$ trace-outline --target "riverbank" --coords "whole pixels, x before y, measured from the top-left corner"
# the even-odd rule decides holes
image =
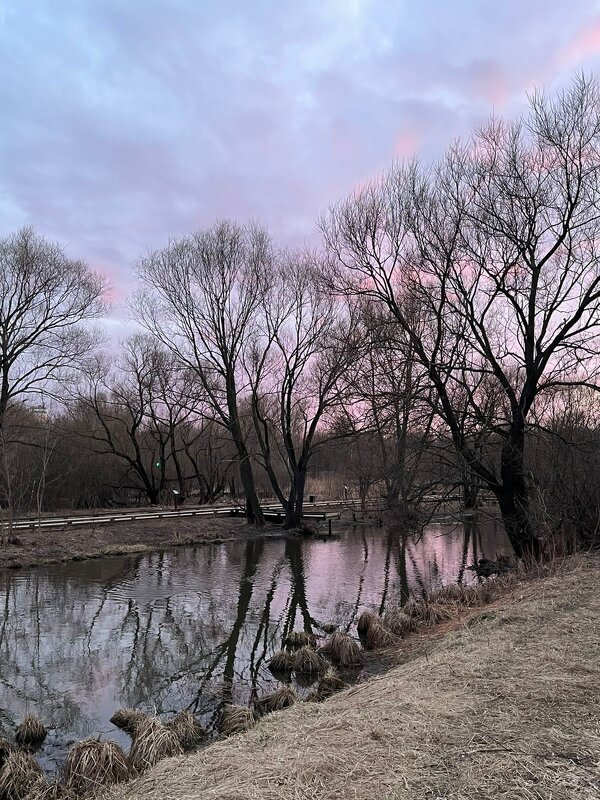
[[[192,756],[166,760],[137,780],[103,795],[104,800],[290,800],[372,800],[413,800],[423,798],[446,800],[574,800],[597,800],[600,796],[600,592],[600,559],[584,557],[565,562],[553,576],[518,583],[501,601],[463,616],[456,628],[414,649],[415,656],[381,676],[350,689],[321,704],[302,703],[263,719],[252,731],[219,742]]]
[[[17,530],[15,544],[0,545],[0,569],[16,569],[70,561],[78,561],[109,556],[151,552],[175,546],[206,544],[216,544],[246,535],[254,535],[257,531],[243,522],[227,517],[202,517],[154,519],[125,522],[106,523],[79,527],[65,525],[60,528],[44,528]]]

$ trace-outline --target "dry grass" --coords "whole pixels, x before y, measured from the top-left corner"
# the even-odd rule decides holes
[[[316,692],[319,700],[325,700],[334,694],[347,688],[349,688],[349,684],[339,677],[339,675],[333,670],[329,670],[319,680]]]
[[[285,638],[284,643],[287,646],[291,648],[312,647],[316,647],[317,640],[314,634],[303,631],[294,631]]]
[[[229,736],[250,730],[256,723],[256,718],[252,709],[247,707],[233,704],[228,704],[223,709],[221,713],[221,722],[220,727],[222,735]]]
[[[15,740],[18,745],[32,749],[36,749],[40,747],[47,735],[47,730],[39,718],[32,714],[27,714],[17,728],[15,734]]]
[[[10,752],[14,749],[14,745],[9,741],[5,739],[0,738],[0,770],[5,762]]]
[[[342,667],[347,667],[356,666],[362,663],[363,659],[363,654],[360,645],[356,641],[346,634],[339,632],[335,632],[325,644],[320,648],[320,652],[328,656],[332,662]]]
[[[110,722],[133,737],[135,734],[139,725],[143,722],[149,719],[149,715],[139,710],[128,708],[121,708],[110,718]]]
[[[294,661],[294,671],[299,674],[312,675],[326,671],[328,665],[321,655],[311,648],[305,646],[296,651]]]
[[[271,671],[284,673],[293,671],[294,667],[294,655],[287,651],[281,650],[276,652],[269,662],[268,666]]]
[[[376,650],[397,647],[399,643],[398,637],[385,627],[381,622],[377,622],[369,627],[364,638],[364,647],[368,650]]]
[[[77,800],[80,796],[59,782],[48,782],[45,777],[40,777],[35,783],[26,796],[26,800]]]
[[[0,799],[5,800],[24,800],[30,791],[43,774],[37,762],[27,750],[11,749],[8,753],[0,770]]]
[[[196,717],[188,710],[183,710],[165,724],[174,732],[179,740],[184,751],[189,751],[198,747],[207,737],[207,732]]]
[[[431,640],[426,651],[386,673],[330,698],[326,703],[299,703],[282,714],[269,716],[250,732],[208,747],[200,755],[164,762],[146,776],[110,793],[110,800],[311,800],[417,800],[597,800],[600,796],[600,639],[598,635],[600,562],[591,558],[568,563],[560,574],[514,586],[512,595],[479,612],[463,612],[462,621],[441,639]]]
[[[289,707],[295,703],[298,699],[295,690],[289,686],[285,686],[255,701],[254,707],[258,715],[261,716]]]
[[[371,625],[380,623],[381,621],[380,617],[373,612],[369,611],[364,611],[359,617],[357,623],[357,630],[360,636],[365,636],[368,630]]]
[[[319,625],[319,628],[326,634],[330,634],[334,632],[338,629],[338,625],[331,623],[327,623]]]
[[[397,609],[391,609],[384,615],[383,623],[394,635],[402,637],[419,630],[419,620],[408,615],[402,611]]]
[[[68,753],[63,768],[63,780],[66,787],[78,795],[95,790],[102,786],[125,782],[131,777],[131,768],[130,763],[121,747],[112,741],[101,741],[97,739],[88,739],[76,743]]]
[[[183,753],[183,747],[178,737],[172,729],[164,724],[157,717],[150,717],[138,725],[129,754],[130,765],[138,772],[142,772],[156,764],[161,759]]]

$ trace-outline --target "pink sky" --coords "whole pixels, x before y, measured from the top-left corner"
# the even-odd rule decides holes
[[[28,224],[113,278],[115,302],[122,302],[132,289],[132,270],[140,254],[223,217],[260,220],[276,239],[292,246],[317,242],[315,219],[327,206],[388,167],[395,158],[437,158],[453,138],[467,134],[492,113],[517,116],[533,86],[556,90],[578,70],[595,71],[599,66],[600,10],[597,4],[576,0],[569,4],[510,0],[495,4],[466,0],[443,4],[434,1],[393,3],[383,0],[308,0],[303,3],[231,0],[221,4],[202,4],[189,0],[62,2],[23,0],[0,8],[0,55],[3,132],[0,142],[0,236]],[[126,312],[115,308],[112,321],[118,327]]]

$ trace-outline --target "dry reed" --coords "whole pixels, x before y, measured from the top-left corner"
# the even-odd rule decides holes
[[[15,736],[15,740],[18,745],[32,749],[37,749],[43,742],[47,735],[47,730],[39,718],[32,714],[27,714],[16,729]]]
[[[328,670],[319,680],[316,692],[320,700],[326,699],[336,693],[349,687],[349,684],[339,677],[339,675],[333,670]]]
[[[88,739],[76,743],[68,753],[63,768],[63,780],[66,787],[77,794],[81,794],[95,790],[101,786],[119,783],[129,780],[131,776],[131,768],[130,763],[121,747],[113,741],[102,741],[98,739]]]
[[[338,626],[332,623],[327,623],[319,625],[319,628],[326,634],[330,634],[334,632],[338,629]]]
[[[31,788],[26,796],[26,800],[77,800],[81,796],[59,782],[48,782],[45,777],[40,777]]]
[[[8,756],[11,751],[15,749],[13,744],[9,741],[5,739],[0,739],[0,768],[2,767]]]
[[[317,640],[314,634],[304,631],[294,631],[285,638],[284,643],[287,646],[291,648],[312,647],[316,647]]]
[[[123,708],[116,711],[110,719],[111,723],[131,736],[134,736],[139,725],[146,720],[149,719],[149,715],[139,710],[130,708]]]
[[[364,638],[364,645],[366,650],[376,650],[389,648],[397,646],[399,642],[398,638],[380,622],[376,624],[372,624],[368,629]]]
[[[365,636],[369,628],[373,624],[377,624],[381,622],[380,617],[373,612],[369,611],[364,611],[359,617],[357,623],[357,630],[360,636]]]
[[[30,791],[43,774],[41,768],[29,751],[13,748],[8,753],[0,770],[0,799],[5,800],[24,800]]]
[[[419,622],[417,618],[410,616],[398,609],[390,609],[384,616],[383,623],[394,635],[402,637],[419,629]]]
[[[292,687],[284,686],[277,690],[260,698],[254,702],[254,708],[258,715],[262,716],[292,706],[298,699],[296,693]]]
[[[198,747],[207,737],[207,732],[197,718],[188,710],[183,710],[165,724],[169,728],[175,733],[179,740],[184,751],[189,751]]]
[[[247,707],[233,704],[228,704],[222,709],[221,716],[220,730],[223,735],[229,736],[250,730],[256,723],[256,718],[252,709]]]
[[[363,654],[359,644],[348,635],[340,632],[335,632],[319,651],[330,657],[332,662],[342,667],[356,666],[363,662]]]
[[[129,759],[132,767],[138,772],[142,772],[156,764],[161,759],[181,754],[183,750],[182,744],[173,730],[155,717],[150,717],[138,725],[129,754]]]
[[[276,652],[269,662],[268,666],[271,671],[278,672],[289,672],[293,671],[294,665],[294,655],[287,651],[281,650]]]
[[[320,654],[309,647],[305,646],[296,651],[294,661],[294,671],[297,673],[311,675],[327,670],[327,664]]]

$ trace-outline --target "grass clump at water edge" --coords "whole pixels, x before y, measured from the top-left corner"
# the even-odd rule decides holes
[[[142,772],[153,766],[162,759],[183,753],[183,747],[175,732],[156,717],[150,717],[140,723],[133,738],[133,742],[130,749],[129,758],[132,767],[138,772]]]
[[[7,754],[0,772],[0,799],[5,800],[25,800],[28,793],[43,774],[42,770],[29,751],[13,748]]]
[[[68,753],[63,769],[63,780],[66,787],[77,794],[85,793],[96,789],[101,786],[125,782],[131,777],[132,772],[130,762],[121,747],[113,741],[102,741],[98,739],[88,739],[76,743]]]

